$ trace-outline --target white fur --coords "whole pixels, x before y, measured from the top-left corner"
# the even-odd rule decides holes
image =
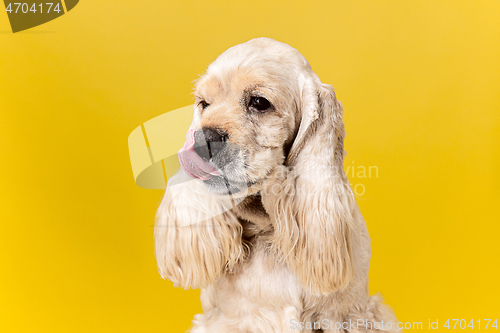
[[[193,180],[181,170],[169,181],[164,198],[158,210],[155,233],[158,267],[161,275],[186,288],[202,288],[201,301],[204,313],[195,316],[191,332],[249,332],[268,333],[280,332],[397,331],[395,317],[378,296],[368,296],[368,272],[370,257],[370,241],[365,224],[351,191],[342,166],[344,153],[343,146],[344,130],[341,104],[337,101],[332,87],[321,83],[304,58],[290,46],[263,37],[234,47],[225,52],[209,67],[205,78],[218,77],[224,84],[243,70],[255,73],[261,83],[269,83],[272,92],[277,94],[272,101],[284,124],[276,127],[278,119],[266,123],[267,115],[260,117],[261,127],[276,130],[271,137],[265,130],[252,142],[269,143],[270,148],[259,148],[254,144],[245,146],[252,170],[269,170],[264,180],[257,183],[242,197],[212,194],[200,180]],[[342,323],[359,319],[373,323],[391,322],[393,329],[335,328],[320,330],[294,328],[293,323],[321,322]],[[241,119],[237,103],[232,109],[226,97],[214,104],[212,111],[203,114],[197,107],[194,118],[197,124],[210,116],[212,121],[220,109],[233,110],[234,119]],[[257,192],[266,214],[260,215],[242,200]],[[294,141],[287,156],[273,145],[284,145],[290,140]],[[227,95],[236,86],[228,82]],[[249,135],[241,125],[240,136]],[[211,96],[215,102],[218,96]]]

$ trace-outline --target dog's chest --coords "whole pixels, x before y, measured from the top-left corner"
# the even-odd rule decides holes
[[[258,236],[253,241],[253,245],[249,257],[231,272],[223,275],[214,286],[217,307],[228,318],[243,318],[251,314],[255,314],[255,318],[269,318],[270,313],[283,319],[285,315],[294,317],[298,315],[302,306],[301,293],[302,289],[295,276],[287,267],[276,258],[273,252],[268,249],[266,243],[259,241]]]
[[[247,257],[231,271],[221,276],[213,287],[213,295],[216,306],[226,317],[241,318],[251,313],[263,315],[266,311],[275,315],[281,311],[284,317],[286,311],[288,316],[296,316],[290,313],[299,312],[302,305],[302,289],[294,273],[278,258],[276,253],[270,247],[270,242],[273,232],[272,224],[262,205],[259,195],[247,198],[237,207],[236,212],[243,228],[242,241],[246,244],[248,251]]]

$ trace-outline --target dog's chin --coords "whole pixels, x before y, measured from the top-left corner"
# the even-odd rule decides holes
[[[227,195],[242,194],[248,190],[251,187],[257,183],[257,181],[245,182],[239,182],[230,180],[223,176],[214,176],[207,180],[203,180],[203,182],[210,192],[221,195]]]

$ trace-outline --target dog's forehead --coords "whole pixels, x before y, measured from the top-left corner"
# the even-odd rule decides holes
[[[212,95],[220,93],[223,90],[236,89],[254,84],[276,82],[281,86],[286,83],[293,83],[297,78],[299,72],[306,72],[311,71],[311,67],[307,61],[297,50],[286,44],[267,38],[257,38],[230,48],[224,52],[209,66],[205,75],[198,82],[196,87],[198,92]]]
[[[270,68],[275,67],[294,67],[302,69],[311,67],[303,55],[299,51],[287,44],[268,38],[256,38],[244,43],[233,46],[224,52],[209,66],[208,71],[218,71],[224,68],[249,67],[266,67],[266,64],[273,64]]]
[[[260,87],[267,87],[273,84],[272,79],[263,73],[254,73],[250,70],[246,69],[238,69],[234,70],[226,70],[216,74],[214,73],[206,74],[199,82],[196,87],[196,94],[205,99],[211,99],[228,97],[230,95],[237,95],[237,96],[250,89],[257,89]]]

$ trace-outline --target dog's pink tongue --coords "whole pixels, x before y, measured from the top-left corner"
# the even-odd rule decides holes
[[[185,172],[194,178],[198,178],[203,180],[207,180],[215,176],[219,175],[218,171],[214,167],[204,160],[198,155],[194,149],[194,136],[195,130],[191,128],[188,132],[186,136],[187,139],[184,145],[184,147],[179,150],[178,155],[181,165]]]

